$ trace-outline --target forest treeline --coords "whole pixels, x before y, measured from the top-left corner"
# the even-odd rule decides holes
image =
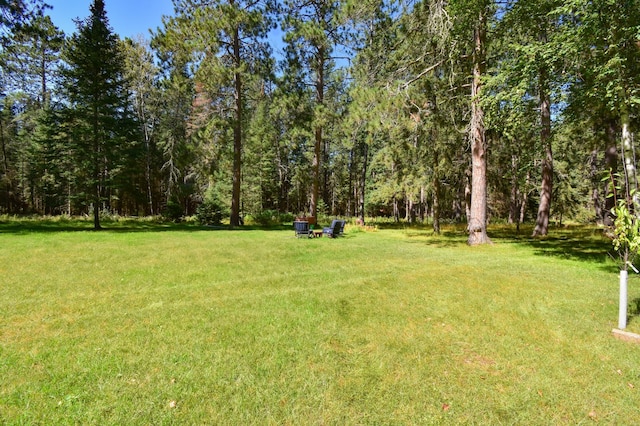
[[[429,221],[438,232],[441,221],[468,222],[470,244],[487,242],[486,226],[489,221],[534,222],[536,235],[546,235],[550,220],[606,221],[613,202],[609,190],[622,163],[634,168],[634,143],[640,99],[640,5],[638,0],[344,0],[174,0],[174,12],[145,38],[121,40],[110,27],[104,0],[94,0],[73,34],[65,34],[54,25],[43,0],[0,1],[0,144],[0,214],[93,215],[97,229],[102,214],[185,216],[199,214],[217,220],[226,215],[232,227],[264,212],[359,217],[386,216],[408,221]]]

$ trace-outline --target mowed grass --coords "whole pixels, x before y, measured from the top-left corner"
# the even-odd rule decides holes
[[[356,232],[352,229],[341,239],[296,239],[292,230],[215,230],[192,227],[117,227],[101,232],[84,231],[82,225],[52,227],[3,224],[0,228],[0,424],[239,424],[386,424],[572,424],[596,421],[612,424],[635,424],[640,413],[640,345],[613,339],[611,329],[617,325],[618,281],[615,264],[607,257],[608,242],[591,229],[554,230],[549,238],[536,242],[504,228],[491,231],[495,245],[467,248],[464,233],[451,227],[440,238],[421,228]],[[629,299],[640,300],[638,278],[630,279]],[[629,328],[639,327],[640,320],[632,315]]]

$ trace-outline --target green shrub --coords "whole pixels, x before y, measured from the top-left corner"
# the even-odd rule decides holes
[[[295,215],[291,213],[280,213],[280,223],[286,223],[293,222],[295,217]]]
[[[253,216],[253,220],[258,224],[264,226],[271,226],[279,223],[279,213],[274,210],[264,210],[254,215]]]
[[[171,220],[175,222],[179,222],[184,214],[182,206],[177,202],[173,200],[167,201],[167,205],[162,215],[167,219]]]
[[[220,203],[214,200],[206,200],[196,209],[196,217],[198,222],[202,225],[220,225],[222,221],[224,215],[223,208]]]
[[[294,218],[294,215],[290,213],[279,213],[278,211],[266,209],[260,212],[253,214],[247,215],[245,218],[245,223],[248,225],[273,226],[283,224],[281,223],[293,222]]]

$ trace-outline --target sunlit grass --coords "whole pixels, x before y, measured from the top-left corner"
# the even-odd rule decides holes
[[[74,222],[32,227],[7,220],[0,222],[0,424],[422,424],[445,423],[571,424],[594,420],[623,425],[637,419],[638,346],[612,338],[611,331],[617,320],[617,278],[615,266],[607,257],[608,242],[587,228],[556,230],[547,239],[533,240],[508,228],[493,229],[494,246],[467,248],[461,229],[447,228],[441,237],[421,228],[351,232],[341,239],[296,239],[292,230],[209,230],[196,227],[129,223],[95,233]],[[629,300],[640,300],[637,278],[630,281]],[[632,317],[628,328],[638,327],[639,319]]]

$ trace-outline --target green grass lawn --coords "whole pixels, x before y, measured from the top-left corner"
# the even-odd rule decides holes
[[[105,232],[91,232],[81,221],[58,224],[0,222],[0,424],[143,424],[336,424],[572,424],[595,421],[611,424],[636,424],[640,413],[640,345],[614,339],[610,331],[617,325],[618,281],[615,264],[608,258],[609,243],[596,231],[584,228],[553,230],[549,238],[533,241],[506,228],[490,229],[494,246],[466,247],[464,233],[451,227],[439,238],[419,228],[356,232],[352,229],[341,239],[295,239],[293,230],[220,230],[138,223],[108,225]],[[639,279],[631,276],[628,299],[637,305],[640,297]],[[634,309],[628,330],[640,330],[640,318]]]

